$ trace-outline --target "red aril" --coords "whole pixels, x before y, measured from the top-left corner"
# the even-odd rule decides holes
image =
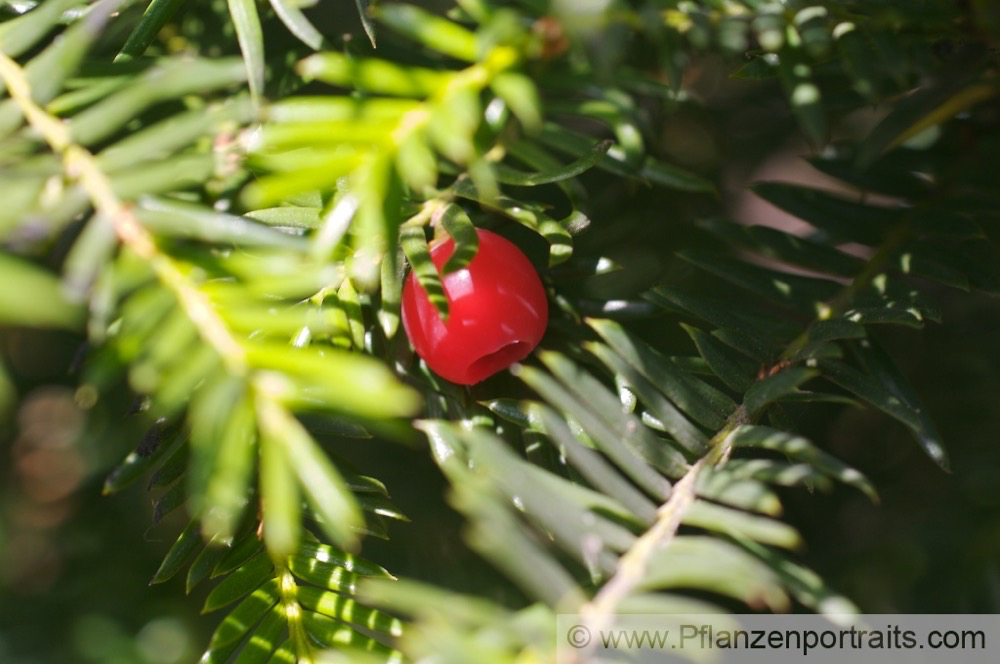
[[[538,345],[546,329],[548,318],[548,303],[542,283],[533,265],[517,246],[493,232],[478,229],[479,251],[466,267],[440,277],[449,305],[449,318],[444,322],[412,271],[405,281],[402,297],[402,316],[404,327],[416,352],[435,373],[452,382],[468,385],[477,383],[523,359]],[[454,250],[454,242],[450,239],[430,249],[431,258],[439,273]]]

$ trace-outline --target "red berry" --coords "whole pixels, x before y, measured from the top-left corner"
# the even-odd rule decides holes
[[[538,345],[545,331],[548,318],[548,304],[542,283],[532,264],[516,245],[493,232],[477,229],[480,249],[466,268],[442,276],[442,282],[449,306],[449,317],[445,324],[412,271],[406,280],[402,296],[402,316],[404,327],[417,353],[433,371],[452,382],[469,385],[477,383],[523,359]],[[431,258],[439,273],[454,249],[454,241],[450,239],[430,249]]]

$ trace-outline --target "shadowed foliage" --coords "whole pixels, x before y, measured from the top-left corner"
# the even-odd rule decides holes
[[[0,407],[11,442],[0,532],[12,595],[45,578],[38,592],[56,593],[74,577],[26,563],[56,532],[26,506],[75,505],[55,520],[103,523],[112,510],[151,500],[155,538],[170,540],[151,584],[193,593],[213,632],[198,646],[203,662],[553,661],[556,613],[582,613],[596,630],[625,612],[928,610],[940,568],[960,576],[937,610],[996,611],[995,556],[997,451],[966,442],[989,432],[998,382],[991,337],[972,322],[993,319],[1000,289],[997,13],[990,2],[671,0],[462,0],[424,3],[263,0],[0,0],[0,326]],[[411,349],[400,321],[401,280],[412,269],[443,317],[449,303],[427,245],[451,237],[457,247],[442,272],[462,271],[479,249],[475,227],[493,229],[521,246],[540,272],[551,305],[548,332],[532,356],[475,386],[460,388],[435,375]],[[875,566],[832,559],[891,546],[870,533],[873,523],[914,501],[916,478],[933,478],[937,523],[976,504],[966,561],[935,551],[894,551],[902,564],[879,593],[865,589]],[[34,647],[36,661],[181,661],[148,654],[183,630],[174,622],[112,655],[82,635],[107,621],[75,622],[74,653],[35,646],[37,636],[0,634],[0,656]],[[984,403],[967,413],[940,394],[940,384]],[[30,370],[48,352],[73,373]],[[99,489],[117,496],[72,516]],[[883,464],[861,440],[905,461]],[[129,517],[130,535],[138,547],[143,529]],[[75,360],[50,350],[79,347]],[[902,542],[934,542],[924,532]]]

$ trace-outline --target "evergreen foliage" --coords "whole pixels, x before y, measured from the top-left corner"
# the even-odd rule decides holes
[[[80,381],[103,393],[127,378],[151,431],[107,478],[106,494],[144,479],[157,493],[154,520],[182,508],[191,518],[152,580],[157,584],[186,573],[186,590],[214,579],[203,610],[222,615],[202,662],[388,661],[506,662],[551,660],[557,612],[580,612],[601,627],[621,611],[686,612],[801,608],[833,615],[857,609],[795,558],[803,539],[782,517],[782,498],[843,482],[877,501],[877,486],[797,430],[795,413],[819,403],[869,407],[903,424],[927,456],[947,469],[947,449],[916,393],[880,341],[878,327],[938,323],[940,286],[1000,295],[996,233],[1000,219],[997,47],[1000,16],[991,2],[679,0],[460,0],[446,10],[386,2],[305,3],[288,0],[5,0],[0,10],[0,323],[69,330],[87,337]],[[508,374],[467,390],[438,379],[412,353],[400,325],[399,301],[404,270],[414,269],[428,292],[442,292],[426,248],[429,239],[451,236],[458,246],[449,269],[461,268],[477,251],[470,225],[501,229],[535,257],[553,303],[549,331],[539,351]],[[657,127],[679,113],[711,113],[684,76],[706,62],[781,102],[813,149],[804,165],[841,182],[838,192],[785,182],[756,182],[753,192],[810,227],[800,233],[728,219],[727,191],[715,173],[677,166],[657,142]],[[450,486],[449,502],[467,523],[467,542],[524,592],[521,606],[399,578],[359,554],[364,537],[392,538],[393,520],[421,517],[393,501],[374,469],[354,467],[339,451],[346,442],[375,437],[412,442],[417,432]],[[592,242],[654,190],[677,212],[645,211],[643,223],[676,232],[675,251],[653,272],[614,263]],[[879,120],[858,133],[849,120],[874,109]]]

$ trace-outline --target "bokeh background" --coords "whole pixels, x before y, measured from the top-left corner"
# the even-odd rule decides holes
[[[102,497],[102,482],[111,468],[140,442],[150,423],[134,409],[134,396],[124,387],[100,395],[84,384],[87,350],[81,337],[8,326],[0,334],[0,663],[170,664],[196,661],[218,618],[198,615],[207,587],[185,596],[182,577],[156,587],[147,584],[184,523],[179,511],[152,525],[153,494],[140,482],[118,495]],[[891,330],[881,339],[914,384],[943,435],[953,462],[948,474],[930,462],[897,423],[874,411],[828,406],[793,412],[801,431],[869,476],[882,496],[878,506],[845,486],[822,495],[790,490],[784,496],[789,519],[806,537],[803,560],[868,612],[999,612],[1000,604],[1000,306],[984,296],[938,292],[945,323],[919,330]],[[824,183],[800,158],[805,153],[775,83],[729,79],[728,66],[709,59],[690,69],[687,84],[702,105],[661,110],[671,120],[655,127],[659,156],[723,182],[725,212],[742,221],[789,227],[793,222],[744,192],[745,183],[761,178]],[[383,481],[413,522],[392,525],[393,547],[377,541],[366,543],[365,553],[395,573],[518,602],[518,592],[463,546],[460,519],[447,507],[442,479],[422,447],[367,440],[346,453]],[[630,189],[617,180],[588,173],[594,224],[580,240],[578,252],[611,256],[625,268],[611,280],[586,287],[627,296],[659,281],[683,277],[684,268],[665,258],[689,236],[692,218],[703,212],[662,192]],[[877,113],[848,118],[838,130],[842,135],[863,132],[877,119]],[[330,34],[337,34],[337,21],[357,21],[351,2],[325,19]],[[645,335],[663,337],[662,325],[655,320],[643,322]]]

